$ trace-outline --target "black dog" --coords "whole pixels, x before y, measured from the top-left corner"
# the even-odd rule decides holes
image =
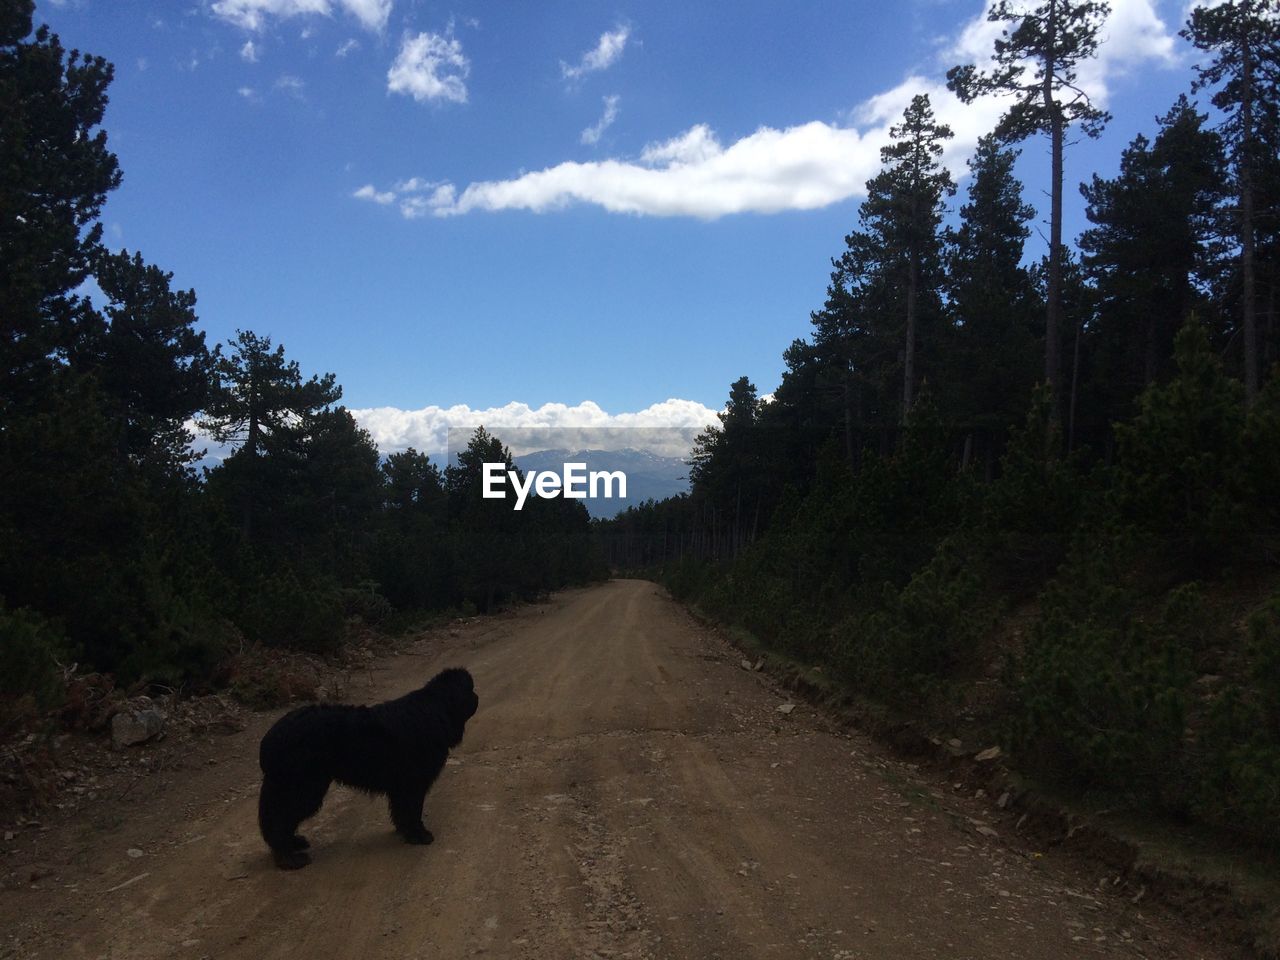
[[[434,838],[421,822],[425,795],[445,765],[449,749],[462,742],[465,723],[475,714],[479,704],[472,677],[465,669],[450,668],[435,676],[422,688],[397,699],[372,706],[314,705],[296,709],[278,720],[266,734],[260,745],[260,765],[264,774],[259,803],[259,826],[279,868],[296,870],[309,864],[308,841],[296,833],[299,824],[317,812],[332,781],[387,796],[392,822],[407,843],[430,844]]]

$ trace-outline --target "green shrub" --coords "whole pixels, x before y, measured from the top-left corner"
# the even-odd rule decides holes
[[[1214,704],[1201,744],[1201,766],[1197,773],[1195,811],[1206,820],[1275,843],[1280,842],[1280,597],[1276,597],[1248,618],[1246,651],[1249,671],[1243,683],[1230,684]]]
[[[0,600],[0,699],[11,704],[23,701],[38,709],[47,709],[60,705],[64,692],[63,671],[60,661],[67,660],[68,644],[63,634],[41,616],[28,609],[8,610]]]
[[[241,600],[237,623],[248,637],[267,646],[288,647],[311,652],[323,652],[335,649],[343,637],[345,621],[339,591],[326,581],[304,581],[289,568],[285,567],[265,577],[245,593]]]
[[[1120,520],[1159,545],[1159,552],[1180,563],[1191,576],[1216,575],[1224,564],[1237,555],[1250,525],[1248,450],[1246,444],[1246,409],[1241,384],[1226,375],[1200,324],[1189,323],[1179,332],[1176,342],[1177,373],[1169,383],[1151,385],[1139,399],[1139,412],[1130,423],[1115,425],[1118,450],[1114,497]]]
[[[1188,584],[1170,593],[1157,617],[1143,617],[1136,595],[1124,586],[1113,563],[1102,555],[1074,565],[1047,595],[1023,657],[1010,738],[1019,758],[1031,769],[1061,783],[1101,787],[1154,800],[1165,790],[1182,746],[1201,602],[1197,586]]]
[[[394,614],[395,608],[381,592],[379,584],[371,580],[363,580],[356,587],[341,589],[340,596],[344,617],[357,617],[366,624],[377,625],[384,623]]]

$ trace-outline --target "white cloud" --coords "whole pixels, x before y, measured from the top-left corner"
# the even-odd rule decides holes
[[[211,7],[212,12],[218,17],[245,29],[257,31],[263,29],[268,18],[285,18],[309,15],[331,16],[336,6],[355,18],[369,30],[380,31],[385,28],[392,8],[392,0],[283,0],[216,0]]]
[[[1153,0],[1112,0],[1110,14],[1100,31],[1097,57],[1080,65],[1078,78],[1082,87],[1097,101],[1104,103],[1109,94],[1107,79],[1124,75],[1132,68],[1153,61],[1162,65],[1172,65],[1176,62],[1175,35],[1181,24],[1167,25],[1156,11]],[[1005,27],[1004,23],[987,21],[987,14],[995,0],[987,0],[982,15],[968,22],[954,43],[944,48],[942,56],[946,66],[966,62],[975,63],[980,69],[987,65],[995,43]]]
[[[442,183],[435,186],[429,195],[410,195],[401,197],[400,211],[406,219],[417,219],[433,214],[436,210],[449,207],[454,203],[456,196],[456,189],[452,184]]]
[[[438,188],[430,212],[437,216],[457,215],[479,210],[523,209],[541,213],[577,202],[595,204],[610,212],[713,219],[727,214],[820,208],[857,194],[877,169],[884,128],[865,133],[817,122],[780,130],[764,127],[726,147],[702,124],[665,143],[649,146],[638,161],[567,162],[511,180],[472,183],[460,192],[452,188]]]
[[[617,117],[619,110],[618,106],[621,96],[615,95],[603,97],[604,111],[599,121],[594,125],[583,130],[580,138],[582,143],[588,145],[594,145],[598,143],[605,130],[613,124]]]
[[[258,49],[252,39],[251,39],[246,41],[240,50],[240,55],[243,60],[251,63],[255,63],[259,60]]]
[[[384,28],[390,15],[392,7],[392,0],[341,0],[342,6],[369,29],[380,30]]]
[[[451,36],[423,32],[415,35],[405,35],[400,51],[387,74],[389,91],[411,95],[419,102],[442,100],[463,103],[467,102],[467,90],[464,82],[469,72],[469,62],[463,54],[460,42]]]
[[[237,91],[241,97],[251,102],[256,102],[259,100],[259,96],[254,88],[246,86],[240,86]]]
[[[1104,99],[1107,95],[1106,81],[1109,76],[1122,76],[1130,72],[1130,68],[1146,62],[1152,62],[1171,67],[1178,61],[1175,36],[1182,23],[1174,23],[1171,30],[1157,13],[1151,0],[1113,0],[1111,15],[1101,33],[1097,62],[1087,65],[1095,69],[1081,72],[1082,79],[1094,85]]]
[[[716,411],[692,400],[669,399],[637,412],[610,414],[590,400],[573,405],[551,402],[535,409],[518,402],[485,409],[473,409],[463,404],[446,408],[431,406],[416,410],[383,407],[350,410],[361,426],[368,430],[384,455],[411,447],[434,455],[447,451],[450,430],[472,430],[482,425],[508,443],[517,455],[540,449],[595,446],[608,431],[618,446],[629,446],[668,456],[685,456],[694,435],[710,424],[717,423]]]
[[[368,184],[353,192],[352,196],[356,198],[369,200],[380,205],[387,205],[393,203],[396,198],[396,194],[390,191],[380,192],[376,190],[372,184]]]
[[[433,189],[441,185],[443,181],[428,181],[417,177],[413,177],[407,180],[398,182],[395,186],[396,191],[404,193],[415,193]]]
[[[349,38],[336,49],[335,56],[339,58],[344,58],[354,51],[360,48],[360,42],[354,38]]]
[[[853,107],[846,123],[813,121],[784,128],[763,127],[724,144],[707,124],[698,124],[671,138],[647,145],[638,157],[561,163],[504,180],[474,182],[462,188],[446,183],[433,185],[433,193],[401,198],[400,211],[407,218],[460,215],[475,211],[524,210],[543,213],[578,203],[594,204],[609,212],[659,216],[689,216],[708,219],[744,212],[766,213],[815,209],[865,195],[865,182],[880,169],[879,151],[914,94],[929,93],[938,120],[952,127],[956,137],[947,145],[943,160],[958,177],[978,137],[992,129],[1007,103],[992,97],[964,106],[946,89],[943,77],[948,66],[969,61],[986,66],[1001,26],[987,22],[984,10],[941,50],[933,76],[913,75]],[[1151,0],[1113,0],[1111,14],[1103,28],[1099,56],[1080,70],[1080,84],[1100,106],[1105,106],[1113,79],[1143,67],[1171,65],[1175,60],[1174,32],[1160,19]],[[625,43],[625,29],[621,40],[601,43],[573,71],[615,60]]]
[[[601,35],[595,48],[585,53],[577,65],[570,65],[561,60],[560,64],[563,78],[570,81],[577,81],[587,74],[607,69],[621,57],[630,34],[630,27],[622,26]]]
[[[286,74],[279,77],[275,82],[274,87],[278,90],[283,91],[299,99],[303,98],[303,92],[305,89],[305,82],[301,79],[295,76]]]
[[[704,124],[699,124],[680,135],[663,142],[646,144],[641,154],[640,163],[650,166],[684,166],[696,163],[704,163],[723,153],[723,149],[709,127]]]

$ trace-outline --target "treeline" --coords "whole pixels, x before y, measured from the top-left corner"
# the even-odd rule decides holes
[[[535,500],[517,515],[506,503],[479,498],[480,462],[511,460],[500,441],[479,429],[456,463],[443,470],[412,449],[384,458],[344,406],[334,375],[306,376],[269,337],[246,331],[210,350],[197,326],[195,293],[172,288],[172,276],[135,253],[105,249],[98,212],[122,176],[101,125],[113,68],[103,59],[66,50],[45,26],[33,31],[31,0],[0,0],[0,271],[0,707],[17,699],[55,701],[69,666],[191,687],[210,684],[221,660],[245,641],[323,651],[339,642],[351,617],[374,624],[399,611],[481,610],[598,575],[586,510],[577,502]],[[201,477],[192,443],[196,423],[235,451]],[[94,301],[83,293],[92,279],[103,295]]]
[[[1027,265],[1024,250],[1030,220],[1010,145],[1035,134],[1050,140],[1054,179],[1068,127],[1092,134],[1107,119],[1075,91],[1074,69],[1095,50],[1103,5],[1049,0],[1024,15],[996,3],[991,17],[1008,22],[993,68],[959,67],[949,77],[961,96],[1000,89],[1011,95],[1009,113],[972,156],[967,195],[949,219],[953,183],[938,159],[951,132],[935,120],[927,96],[915,97],[887,146],[808,337],[791,344],[781,385],[766,403],[746,377],[734,382],[719,424],[700,435],[691,460],[691,494],[629,510],[600,531],[614,567],[648,571],[716,616],[899,712],[949,724],[975,717],[1041,779],[1130,798],[1276,842],[1280,839],[1280,391],[1277,298],[1280,279],[1280,6],[1244,0],[1193,10],[1183,35],[1203,56],[1194,87],[1124,151],[1114,177],[1092,176],[1079,190],[1090,226],[1072,249],[1059,245],[1062,185],[1051,182],[1050,255]]]

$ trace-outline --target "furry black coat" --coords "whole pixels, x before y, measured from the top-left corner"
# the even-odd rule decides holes
[[[453,667],[438,674],[423,687],[397,699],[370,706],[310,705],[290,712],[275,723],[261,741],[259,758],[263,776],[259,805],[259,826],[278,866],[293,870],[309,864],[308,841],[296,832],[299,824],[319,810],[330,784],[335,781],[370,793],[386,795],[393,825],[408,843],[429,844],[434,838],[421,821],[424,797],[444,766],[450,749],[461,743],[466,722],[475,714],[479,703],[470,673]]]

